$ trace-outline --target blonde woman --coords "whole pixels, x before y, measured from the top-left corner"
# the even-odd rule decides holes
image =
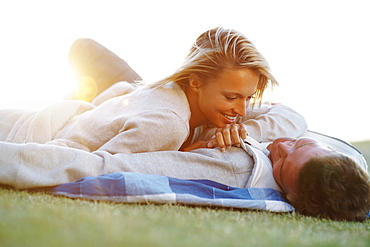
[[[198,146],[193,144],[196,139],[196,130],[203,125],[216,126],[217,145],[223,150],[232,145],[240,145],[240,139],[250,135],[259,141],[267,141],[284,134],[287,129],[292,130],[292,124],[298,134],[302,134],[306,129],[305,121],[300,115],[289,108],[282,106],[277,106],[266,110],[246,112],[250,101],[260,102],[266,87],[278,84],[271,73],[267,62],[250,41],[244,35],[232,29],[216,28],[207,31],[200,35],[193,45],[183,65],[172,75],[165,79],[158,82],[142,86],[130,93],[109,99],[96,106],[92,106],[82,113],[77,109],[75,115],[61,122],[53,120],[53,132],[47,129],[47,133],[52,133],[49,139],[35,140],[34,136],[38,135],[45,128],[39,128],[37,133],[27,133],[23,139],[22,136],[6,136],[6,141],[15,142],[35,142],[59,145],[90,151],[105,151],[112,154],[121,153],[134,153],[165,150],[190,150]],[[52,108],[36,115],[54,115]],[[24,133],[29,131],[19,131],[12,129],[10,133]],[[2,120],[6,125],[11,126],[6,120]],[[273,137],[271,129],[276,127]],[[241,118],[244,122],[236,122]],[[34,120],[27,122],[38,122]]]

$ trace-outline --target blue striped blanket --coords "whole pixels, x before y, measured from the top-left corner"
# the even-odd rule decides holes
[[[91,176],[83,178],[75,182],[63,184],[57,186],[41,189],[54,195],[60,195],[72,198],[80,198],[84,199],[126,203],[154,203],[163,204],[167,203],[174,204],[205,206],[209,206],[244,209],[265,210],[276,212],[287,212],[295,210],[292,206],[284,201],[279,191],[267,188],[235,188],[208,180],[183,180],[164,176],[129,172],[121,172],[119,173],[113,173],[97,176]]]

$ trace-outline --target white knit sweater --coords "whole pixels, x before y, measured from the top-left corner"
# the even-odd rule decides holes
[[[167,150],[178,150],[189,135],[189,130],[190,110],[186,96],[182,89],[176,83],[170,83],[161,88],[153,89],[141,88],[129,94],[113,98],[106,101],[93,109],[73,118],[67,125],[60,130],[49,144],[55,144],[68,146],[89,151],[106,151],[112,154],[119,153],[134,153]]]

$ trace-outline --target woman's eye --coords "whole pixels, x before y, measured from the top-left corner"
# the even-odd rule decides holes
[[[234,100],[238,98],[236,97],[224,96],[229,100]]]

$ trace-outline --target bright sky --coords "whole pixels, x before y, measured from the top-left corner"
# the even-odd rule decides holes
[[[1,80],[0,101],[0,108],[12,108],[39,109],[53,102],[61,100],[76,87],[67,61],[68,49],[76,38],[93,38],[127,61],[146,81],[159,79],[171,73],[180,66],[194,40],[204,31],[217,26],[236,29],[248,36],[269,62],[275,76],[281,85],[272,92],[272,100],[289,106],[304,115],[309,125],[309,129],[341,138],[348,141],[370,140],[368,91],[370,83],[369,71],[370,65],[369,5],[367,0],[336,1],[328,0],[294,1],[257,0],[208,0],[166,1],[162,0],[100,1],[89,0],[83,1],[73,0],[55,1],[1,1],[0,6],[1,37],[0,42],[0,76]]]

